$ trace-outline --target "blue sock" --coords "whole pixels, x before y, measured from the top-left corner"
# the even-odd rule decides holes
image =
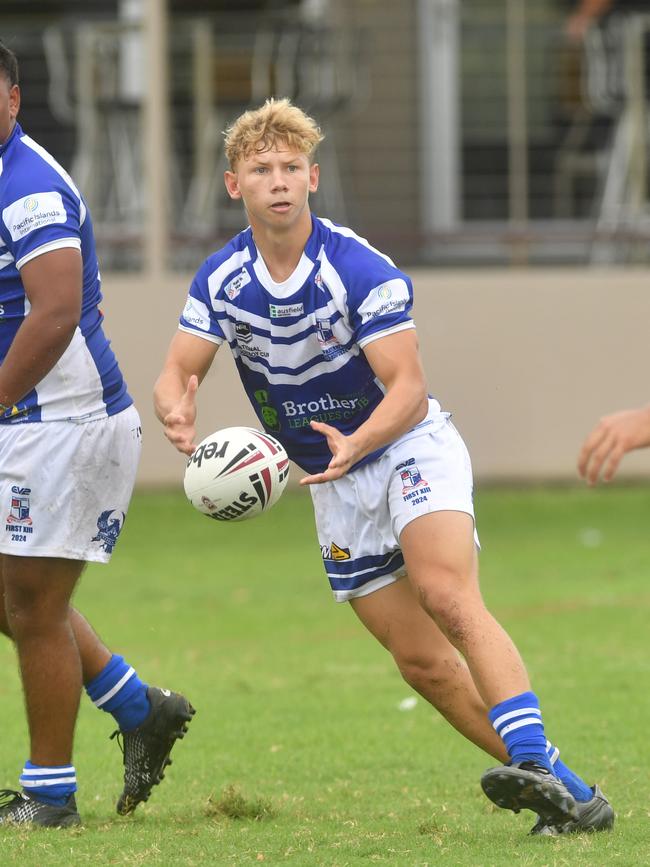
[[[593,797],[593,792],[589,786],[559,759],[560,754],[559,749],[547,741],[547,753],[552,764],[555,775],[561,780],[569,791],[577,801],[583,802],[590,801]]]
[[[489,711],[490,721],[505,745],[512,762],[533,761],[545,767],[553,773],[553,769],[546,748],[547,742],[537,696],[532,692],[526,692],[499,703]]]
[[[25,765],[20,778],[20,783],[24,790],[39,801],[56,806],[64,806],[69,798],[77,789],[75,768],[71,765],[46,767],[37,765],[28,760]]]
[[[86,692],[95,705],[103,710],[112,714],[122,731],[129,731],[139,726],[148,717],[150,705],[147,695],[147,685],[140,680],[134,669],[127,664],[121,656],[113,655],[103,670],[85,686]]]

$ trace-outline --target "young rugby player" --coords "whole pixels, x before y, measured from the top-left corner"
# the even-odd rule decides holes
[[[412,281],[386,257],[349,229],[311,215],[308,196],[318,188],[319,168],[313,157],[322,135],[314,120],[282,98],[242,115],[226,133],[225,147],[230,166],[224,178],[229,197],[243,202],[250,226],[204,262],[196,274],[155,391],[156,411],[173,446],[190,456],[195,448],[196,391],[223,342],[231,348],[245,389],[263,427],[282,442],[290,456],[307,473],[301,483],[310,487],[324,565],[336,600],[349,603],[365,627],[388,649],[405,679],[469,739],[505,764],[486,772],[481,782],[487,795],[501,807],[531,809],[539,815],[536,834],[611,827],[614,813],[598,788],[591,789],[562,764],[546,737],[538,701],[515,645],[485,607],[479,589],[470,461],[464,442],[436,400],[428,396],[411,315]]]

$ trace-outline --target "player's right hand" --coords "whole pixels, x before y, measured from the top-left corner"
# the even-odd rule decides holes
[[[591,485],[595,484],[601,475],[604,481],[610,481],[615,474],[624,454],[632,450],[650,445],[650,406],[639,409],[626,410],[603,417],[586,439],[579,454],[578,463],[578,474]]]
[[[197,375],[191,375],[188,381],[187,387],[180,400],[163,419],[164,432],[168,440],[182,453],[191,456],[196,449],[196,434],[195,425],[197,412],[196,407],[196,393],[198,389],[198,379]]]

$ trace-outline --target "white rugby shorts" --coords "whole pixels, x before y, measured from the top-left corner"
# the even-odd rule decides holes
[[[335,599],[340,602],[367,595],[405,576],[406,570],[399,540],[401,532],[408,523],[417,517],[437,511],[461,511],[474,517],[472,468],[467,448],[451,421],[448,413],[430,413],[430,424],[405,434],[376,460],[335,481],[310,487],[315,512],[316,526],[323,561]]]
[[[0,553],[22,556],[50,557],[99,562],[108,562],[123,526],[134,484],[141,447],[141,425],[138,411],[132,406],[117,414],[84,423],[59,421],[0,425]]]

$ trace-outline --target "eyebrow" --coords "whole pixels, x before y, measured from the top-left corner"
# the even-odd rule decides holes
[[[280,157],[281,161],[286,164],[292,164],[297,162],[301,154],[295,153],[290,156]],[[253,162],[259,165],[267,165],[270,161],[268,158],[264,159],[264,154],[253,155]]]

